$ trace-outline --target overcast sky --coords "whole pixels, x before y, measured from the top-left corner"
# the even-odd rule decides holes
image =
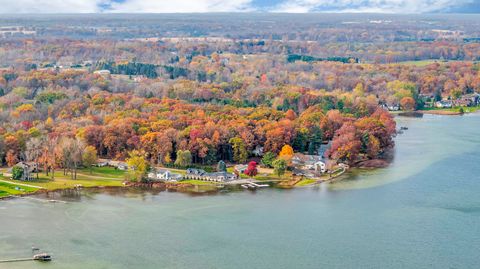
[[[295,13],[318,12],[363,12],[386,13],[442,13],[446,12],[469,13],[480,13],[480,0],[222,0],[96,0],[0,0],[0,13],[121,13],[162,13],[193,12],[290,12]]]

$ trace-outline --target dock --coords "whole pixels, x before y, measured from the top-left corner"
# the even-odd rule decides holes
[[[52,256],[49,254],[44,252],[42,253],[37,253],[41,250],[37,247],[32,246],[32,254],[33,256],[29,258],[18,258],[10,259],[0,260],[0,263],[8,263],[19,262],[32,261],[49,262],[52,260]]]
[[[28,258],[19,258],[3,260],[0,260],[0,263],[9,263],[16,262],[33,261],[37,261],[48,262],[52,260],[52,256],[46,253],[42,253],[40,254],[36,254],[32,256],[34,257]]]
[[[246,189],[254,189],[266,187],[270,187],[269,186],[268,184],[258,184],[254,182],[247,182],[249,183],[241,184],[241,188],[242,187]]]

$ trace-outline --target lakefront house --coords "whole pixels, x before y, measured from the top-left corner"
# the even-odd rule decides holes
[[[147,174],[147,176],[149,180],[158,181],[167,181],[174,182],[179,181],[183,179],[183,175],[177,173],[173,173],[169,170],[163,169],[153,169],[152,171]]]
[[[208,173],[205,171],[201,169],[190,168],[186,170],[188,171],[184,177],[184,179],[200,180],[204,181],[219,182],[226,182],[230,181],[238,179],[237,178],[236,174],[225,172],[218,172]]]
[[[297,169],[314,171],[317,173],[324,173],[327,171],[326,164],[321,156],[317,155],[308,155],[300,153],[297,153],[293,156],[292,161],[292,165]]]
[[[20,178],[16,178],[16,179],[24,181],[29,181],[34,179],[34,174],[37,170],[37,167],[35,163],[31,162],[19,162],[12,167],[8,169],[4,176],[9,177],[13,179],[13,171],[14,167],[18,167],[22,169],[22,173]]]

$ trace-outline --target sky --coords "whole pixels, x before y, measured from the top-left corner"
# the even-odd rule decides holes
[[[274,12],[297,13],[320,12],[379,13],[480,13],[480,0],[0,0],[0,13],[181,13],[204,12]]]

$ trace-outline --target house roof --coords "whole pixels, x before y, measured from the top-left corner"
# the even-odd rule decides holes
[[[317,162],[322,160],[322,157],[318,155],[308,155],[300,153],[295,153],[293,158],[301,162]]]

